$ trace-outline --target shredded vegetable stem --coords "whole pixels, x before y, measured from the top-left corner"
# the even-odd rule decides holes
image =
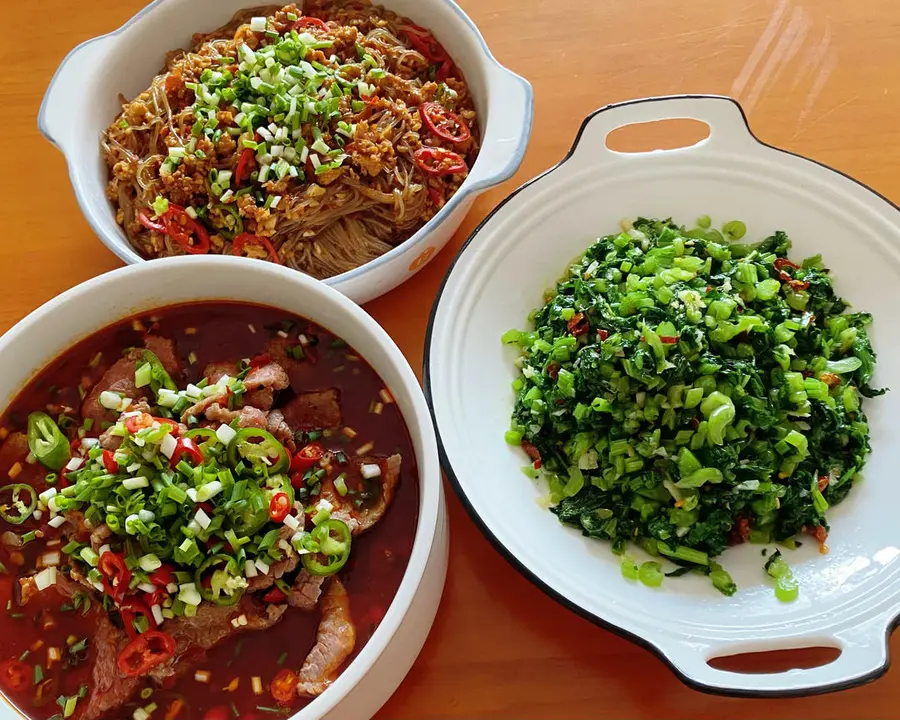
[[[509,330],[501,341],[518,347],[515,409],[505,440],[524,449],[525,475],[544,478],[549,486],[548,504],[561,521],[594,538],[608,540],[618,555],[636,545],[653,559],[642,564],[623,559],[622,574],[655,588],[666,575],[703,574],[725,596],[737,590],[730,574],[713,559],[731,545],[748,542],[795,547],[805,534],[826,553],[827,510],[847,497],[871,450],[864,401],[886,392],[871,387],[876,358],[867,331],[873,317],[864,312],[848,312],[849,304],[835,295],[830,274],[818,255],[798,263],[788,258],[791,240],[781,230],[754,244],[744,244],[749,228],[735,219],[716,230],[710,217],[704,215],[690,231],[667,220],[622,221],[622,232],[600,238],[568,268],[543,306],[530,314],[531,331]],[[787,602],[799,592],[793,579],[782,577],[775,593]]]

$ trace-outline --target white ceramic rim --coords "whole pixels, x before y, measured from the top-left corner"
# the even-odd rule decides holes
[[[883,626],[883,658],[875,668],[830,682],[791,687],[789,682],[779,689],[750,687],[750,681],[731,687],[718,679],[724,671],[715,671],[703,662],[678,662],[667,653],[673,650],[671,644],[663,644],[629,631],[573,602],[544,581],[509,550],[481,516],[467,496],[453,469],[442,439],[432,392],[432,363],[439,354],[432,346],[436,319],[441,300],[457,263],[482,230],[509,201],[572,159],[587,129],[598,116],[618,109],[635,108],[632,116],[625,112],[620,122],[609,121],[607,132],[625,125],[674,118],[692,118],[707,123],[712,136],[723,130],[725,136],[718,139],[735,141],[734,131],[740,130],[740,142],[749,142],[812,164],[852,182],[871,194],[874,203],[880,200],[899,213],[900,207],[870,187],[846,174],[825,164],[765,143],[753,134],[742,107],[736,100],[725,96],[687,94],[674,96],[652,97],[607,105],[593,112],[584,120],[568,153],[559,163],[523,184],[498,204],[476,228],[456,254],[436,295],[427,327],[423,361],[423,382],[426,398],[436,427],[442,466],[453,488],[469,515],[491,543],[510,564],[548,596],[591,622],[649,650],[664,662],[683,683],[696,690],[714,694],[749,697],[795,697],[839,691],[871,682],[884,674],[890,665],[888,638],[900,621],[900,613],[894,612],[886,622],[883,616],[862,619],[860,627]],[[712,672],[692,674],[685,668],[690,665],[695,672],[700,664]],[[742,127],[729,126],[728,117],[736,115],[742,123]],[[791,673],[744,676],[763,680]],[[695,114],[689,110],[686,101],[699,101]],[[739,652],[765,651],[765,647],[743,649]],[[667,113],[666,103],[672,106],[673,113]],[[702,102],[708,105],[701,110]]]
[[[420,585],[438,532],[438,523],[442,513],[442,484],[435,434],[423,393],[416,376],[402,352],[386,332],[368,313],[336,290],[304,274],[270,263],[261,263],[245,258],[222,256],[190,256],[169,258],[122,267],[92,278],[60,294],[33,311],[0,337],[0,355],[15,346],[24,332],[42,324],[45,318],[70,302],[87,308],[102,295],[104,286],[111,278],[121,280],[149,273],[165,278],[168,268],[173,265],[195,264],[198,271],[215,272],[220,267],[237,266],[244,272],[266,275],[274,280],[302,286],[323,304],[328,304],[355,318],[371,342],[382,345],[400,376],[402,387],[412,401],[412,417],[403,417],[414,446],[413,432],[418,431],[425,452],[423,457],[416,456],[419,487],[419,511],[413,546],[402,580],[381,623],[356,657],[326,691],[287,720],[313,720],[326,716],[372,668],[403,622]],[[150,300],[145,306],[139,301],[130,305],[121,319],[168,305]],[[218,296],[198,296],[197,301],[235,301],[224,295]],[[34,368],[29,381],[44,368]],[[105,324],[92,330],[85,337],[109,325]]]
[[[467,200],[509,179],[521,164],[529,141],[533,123],[533,90],[529,82],[497,61],[476,25],[454,0],[439,0],[456,14],[479,44],[488,68],[500,72],[521,86],[525,107],[518,144],[505,162],[497,169],[483,177],[469,176],[459,189],[432,218],[412,236],[386,253],[363,265],[323,281],[329,285],[338,285],[356,278],[387,263],[408,250],[421,244]],[[116,30],[84,41],[71,50],[63,59],[51,79],[39,109],[37,124],[42,135],[66,156],[65,152],[52,135],[46,119],[48,99],[63,68],[86,46],[104,39],[115,37],[169,0],[153,0]],[[118,257],[127,264],[148,262],[128,244],[113,243],[97,224],[91,214],[85,211],[85,217],[97,237]],[[80,185],[75,180],[73,169],[69,167],[70,180],[80,207],[85,210],[87,206]],[[482,136],[486,135],[488,128],[482,128]]]

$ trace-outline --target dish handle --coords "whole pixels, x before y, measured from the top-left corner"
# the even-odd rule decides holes
[[[72,120],[80,114],[74,109],[85,102],[86,93],[84,83],[85,78],[92,78],[101,64],[100,60],[108,52],[112,37],[102,36],[82,43],[69,52],[60,65],[46,90],[38,115],[38,129],[52,144],[65,153],[74,141],[76,130]]]
[[[479,192],[509,179],[521,164],[531,132],[533,117],[533,89],[527,80],[498,64],[492,64],[488,80],[488,115],[487,131],[482,140],[479,155],[470,175],[472,191]]]
[[[889,663],[887,630],[891,625],[890,620],[880,616],[830,635],[804,636],[789,636],[776,640],[762,640],[720,645],[688,642],[659,647],[663,656],[673,668],[689,685],[704,691],[730,695],[753,696],[795,696],[834,691],[875,679],[887,670]],[[711,667],[708,660],[742,654],[805,648],[809,647],[832,647],[840,650],[840,655],[830,663],[814,667],[770,673],[742,673]]]
[[[620,153],[609,148],[606,141],[609,134],[619,128],[634,124],[677,119],[696,119],[709,127],[709,137],[692,146],[666,151],[651,151],[656,152],[696,152],[706,150],[740,151],[758,144],[750,130],[741,106],[733,99],[725,96],[705,95],[679,95],[654,97],[608,105],[594,112],[584,121],[577,137],[571,153],[576,164],[580,155],[588,163],[595,165],[606,155],[618,159],[641,156],[648,153]],[[577,152],[584,145],[593,152],[581,153]]]

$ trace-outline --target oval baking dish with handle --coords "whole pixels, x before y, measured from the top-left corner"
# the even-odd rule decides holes
[[[112,252],[128,264],[143,261],[116,222],[113,209],[106,195],[107,171],[100,146],[101,135],[119,111],[118,93],[133,97],[146,88],[163,63],[164,55],[174,47],[189,47],[192,31],[208,30],[228,21],[235,11],[249,6],[247,0],[154,0],[116,31],[82,43],[66,56],[48,87],[38,116],[39,130],[65,154],[75,195],[91,227]],[[532,128],[533,96],[530,84],[498,63],[472,20],[452,0],[382,0],[381,4],[432,31],[464,73],[476,107],[483,145],[468,177],[438,212],[409,238],[367,263],[324,281],[361,304],[401,284],[425,266],[450,239],[479,193],[511,177],[522,161]]]
[[[501,344],[500,336],[511,328],[525,328],[529,311],[543,303],[543,293],[597,236],[617,231],[623,218],[668,217],[688,226],[707,213],[719,223],[739,219],[748,224],[747,240],[764,238],[778,228],[789,233],[798,257],[820,253],[834,274],[837,293],[875,316],[872,338],[879,357],[875,386],[900,388],[900,326],[892,322],[900,296],[900,211],[874,191],[823,165],[765,145],[752,135],[737,102],[717,96],[677,96],[628,102],[600,109],[584,121],[571,151],[561,163],[518,189],[491,213],[458,253],[434,303],[426,342],[424,380],[441,447],[443,467],[473,518],[502,554],[542,589],[574,611],[655,651],[686,683],[705,691],[741,695],[799,695],[835,690],[872,680],[887,669],[887,636],[900,614],[900,539],[894,515],[900,504],[900,485],[894,479],[900,463],[900,445],[894,441],[894,420],[900,413],[900,392],[866,401],[873,451],[864,470],[865,482],[857,483],[847,500],[829,510],[829,553],[821,556],[813,542],[785,555],[802,589],[795,603],[777,602],[757,544],[730,548],[718,558],[741,588],[732,598],[721,596],[701,577],[669,579],[659,591],[624,581],[609,546],[565,527],[537,501],[546,493],[521,475],[524,453],[503,443],[513,406],[514,350]],[[606,147],[609,133],[624,126],[675,118],[698,120],[709,126],[709,136],[689,147],[637,153],[617,152]],[[712,667],[708,661],[721,656],[822,646],[840,650],[839,658],[820,667],[765,674],[744,674]]]

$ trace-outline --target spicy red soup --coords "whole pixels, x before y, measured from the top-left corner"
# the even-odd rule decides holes
[[[416,528],[418,495],[415,459],[403,418],[380,378],[346,342],[312,323],[269,307],[219,302],[170,307],[114,325],[75,345],[31,381],[0,419],[0,636],[0,687],[28,718],[222,720],[287,716],[322,693],[364,645],[382,619],[402,579]]]

